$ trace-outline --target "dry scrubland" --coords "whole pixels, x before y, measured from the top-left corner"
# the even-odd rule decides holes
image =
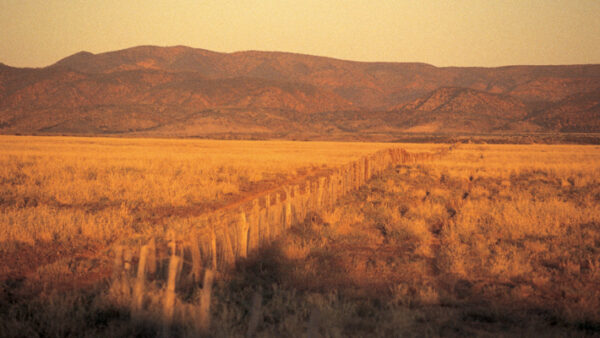
[[[186,219],[240,200],[327,167],[336,166],[386,147],[386,144],[366,143],[342,144],[319,142],[220,141],[51,137],[22,137],[2,136],[0,140],[0,240],[4,259],[0,266],[0,276],[18,274],[22,264],[38,265],[34,262],[21,262],[16,258],[10,259],[17,252],[28,249],[44,254],[54,255],[56,251],[70,251],[93,246],[94,251],[120,240],[133,241],[137,238],[144,240],[151,236],[165,236],[166,230],[179,227]]]
[[[566,146],[462,145],[440,160],[391,168],[337,203],[333,209],[311,214],[271,245],[237,264],[233,270],[220,272],[213,289],[211,333],[216,336],[241,336],[256,322],[256,336],[300,336],[312,331],[328,336],[538,335],[542,334],[577,335],[600,333],[600,146]],[[386,148],[390,144],[259,142],[1,137],[0,142],[0,235],[2,260],[0,274],[0,331],[9,335],[94,335],[117,336],[160,334],[160,292],[147,300],[154,306],[145,321],[130,321],[127,298],[109,281],[111,248],[120,243],[136,248],[150,237],[168,238],[170,230],[190,226],[194,216],[317,171]],[[178,295],[174,334],[194,335],[194,320],[185,308],[202,297],[198,284],[181,285]],[[411,152],[434,151],[439,145],[401,145]],[[251,304],[255,293],[262,294],[261,310]],[[160,281],[149,284],[150,295]]]
[[[600,146],[569,146],[463,145],[441,160],[410,166],[401,165],[375,179],[345,200],[334,210],[317,215],[283,239],[279,248],[286,260],[276,261],[275,266],[294,266],[283,270],[282,279],[294,288],[317,293],[319,302],[326,302],[328,333],[344,335],[360,335],[372,332],[382,336],[392,336],[400,332],[418,335],[554,335],[600,334]]]

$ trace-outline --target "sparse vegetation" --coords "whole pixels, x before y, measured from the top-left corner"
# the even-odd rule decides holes
[[[463,145],[443,158],[432,162],[396,165],[339,201],[334,208],[309,215],[268,246],[238,262],[233,269],[219,272],[212,290],[210,335],[218,336],[242,336],[251,331],[257,336],[301,336],[310,331],[326,336],[394,336],[579,335],[600,333],[600,181],[600,148],[595,146]],[[325,165],[333,167],[390,145],[380,144],[351,144],[275,142],[240,142],[2,137],[0,240],[2,257],[0,291],[0,332],[7,336],[66,336],[71,335],[138,336],[159,335],[163,327],[162,303],[164,280],[149,278],[144,317],[132,320],[129,308],[133,298],[111,274],[111,253],[117,243],[136,250],[151,237],[169,240],[170,231],[192,226],[198,214],[188,210],[190,205],[201,213],[311,172]],[[184,336],[198,333],[196,320],[203,284],[185,277],[178,286],[172,334]],[[405,145],[409,151],[418,152],[440,149],[434,144]],[[184,277],[191,269],[184,261]],[[260,294],[258,311],[254,295]],[[168,262],[159,264],[165,271]]]
[[[405,314],[403,323],[382,336],[402,332],[417,335],[484,335],[583,334],[596,333],[600,330],[598,268],[600,264],[600,165],[600,149],[596,147],[554,146],[463,146],[435,163],[398,167],[373,180],[332,211],[325,213],[291,232],[280,244],[288,263],[294,266],[284,276],[285,284],[296,290],[326,294],[334,289],[337,296],[346,299],[379,299],[381,307],[369,308],[378,315],[353,314],[337,327],[347,335],[377,334],[378,325],[392,325],[384,314],[390,307]],[[365,323],[358,330],[350,323]]]

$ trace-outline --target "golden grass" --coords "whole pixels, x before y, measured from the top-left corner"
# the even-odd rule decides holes
[[[464,335],[509,334],[530,335],[524,326],[550,334],[565,334],[565,329],[574,335],[600,331],[600,270],[600,146],[579,146],[462,145],[447,156],[434,162],[410,166],[402,165],[376,178],[333,210],[323,213],[322,220],[314,219],[289,234],[282,245],[294,272],[283,280],[297,288],[326,293],[333,284],[338,292],[392,298],[396,304],[413,308],[413,314],[431,319],[435,335],[455,334]],[[407,332],[429,335],[416,319]]]
[[[32,243],[39,241],[68,241],[77,236],[106,242],[121,237],[142,233],[157,225],[155,221],[148,221],[157,213],[165,214],[163,219],[172,216],[184,217],[193,208],[200,211],[204,208],[213,208],[250,193],[255,193],[316,168],[336,166],[386,147],[388,144],[269,141],[234,141],[45,137],[0,136],[0,242],[13,241]],[[179,207],[179,212],[168,213]]]
[[[322,336],[394,336],[579,335],[600,333],[600,147],[556,145],[467,145],[458,147],[442,159],[429,163],[399,165],[372,179],[367,185],[341,199],[334,209],[312,214],[273,244],[238,264],[234,270],[224,273],[214,289],[212,335],[216,336],[244,336],[250,316],[252,294],[263,293],[262,318],[256,329],[257,336],[300,336],[305,334],[313,313],[318,313],[316,329]],[[190,207],[201,210],[222,205],[324,166],[335,166],[391,145],[386,144],[244,141],[222,141],[74,138],[0,137],[0,239],[4,252],[16,253],[24,247],[13,243],[29,243],[41,248],[73,248],[58,259],[42,263],[26,276],[26,284],[43,284],[46,290],[57,286],[44,281],[83,277],[93,271],[93,261],[73,257],[79,248],[95,251],[86,241],[106,245],[128,237],[135,248],[150,235],[168,237],[170,231],[183,232],[195,225],[197,214],[188,212]],[[160,280],[148,284],[149,322],[126,324],[128,300],[113,288],[101,288],[90,296],[74,295],[36,302],[24,301],[0,308],[0,328],[8,332],[42,332],[50,336],[76,332],[107,336],[152,335],[159,331],[161,301]],[[193,334],[194,319],[186,317],[200,294],[197,284],[178,291],[176,329],[180,335]],[[412,152],[433,151],[441,146],[429,144],[398,145]]]

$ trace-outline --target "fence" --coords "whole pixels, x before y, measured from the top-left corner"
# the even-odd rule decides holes
[[[391,166],[397,164],[422,162],[441,157],[455,147],[451,147],[435,153],[420,153],[412,154],[400,148],[382,150],[337,168],[306,178],[303,182],[285,185],[237,205],[225,208],[203,215],[195,228],[187,235],[187,239],[177,241],[173,239],[169,244],[170,257],[167,269],[163,263],[163,272],[168,276],[164,287],[162,305],[165,330],[171,325],[174,311],[176,285],[181,274],[184,258],[188,258],[186,282],[198,285],[204,279],[200,305],[192,306],[197,316],[200,331],[206,330],[209,324],[210,294],[214,271],[226,269],[236,262],[270,243],[293,225],[303,221],[309,213],[332,209],[341,197],[365,184],[371,178],[379,174]],[[136,260],[129,249],[121,247],[115,250],[115,274],[118,288],[126,298],[130,299],[132,318],[140,317],[144,307],[144,288],[147,274],[157,276],[157,251],[156,244],[153,240],[139,250],[139,256]],[[137,276],[132,279],[133,261],[137,261]]]
[[[231,265],[239,258],[245,258],[250,253],[269,243],[293,225],[304,220],[308,213],[331,209],[341,197],[365,184],[372,177],[380,173],[393,164],[424,162],[440,156],[447,152],[410,154],[401,148],[383,150],[331,170],[324,175],[309,177],[302,183],[282,186],[244,203],[233,209],[220,210],[203,216],[196,230],[192,233],[190,244],[199,247],[191,249],[193,262],[194,272],[204,266],[217,270]]]

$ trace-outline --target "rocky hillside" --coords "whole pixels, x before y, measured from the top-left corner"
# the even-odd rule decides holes
[[[494,68],[440,68],[420,63],[366,63],[279,52],[241,52],[225,54],[186,47],[161,47],[144,46],[100,54],[78,53],[45,68],[19,69],[0,64],[0,133],[130,134],[184,136],[275,134],[279,137],[293,137],[372,133],[390,134],[408,132],[456,132],[463,133],[536,131],[600,132],[600,65],[546,66],[517,66]]]

